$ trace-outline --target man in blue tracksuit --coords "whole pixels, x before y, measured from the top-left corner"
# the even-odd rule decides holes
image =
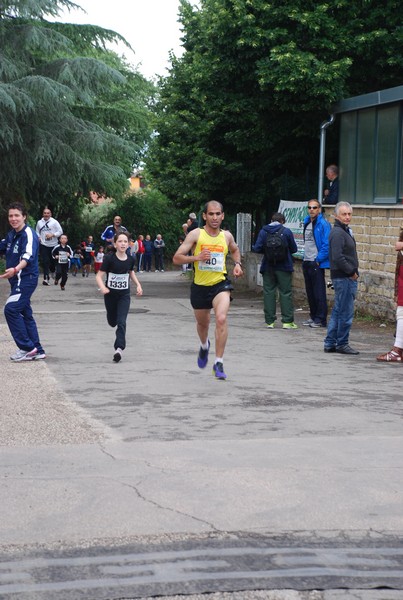
[[[18,348],[17,352],[9,357],[14,361],[18,362],[46,358],[45,353],[40,343],[36,323],[33,316],[30,299],[37,286],[39,273],[38,264],[39,240],[33,229],[26,224],[27,213],[25,208],[19,201],[10,205],[8,209],[8,220],[12,228],[5,238],[0,241],[0,254],[6,254],[6,269],[0,278],[9,280],[11,291],[4,308],[4,314],[11,333]]]
[[[305,283],[306,292],[310,310],[310,318],[303,322],[304,325],[308,325],[313,328],[318,327],[326,327],[327,323],[327,315],[328,311],[326,294],[325,273],[325,269],[330,267],[329,258],[329,236],[331,228],[330,224],[321,213],[321,206],[317,199],[313,199],[308,201],[308,215],[305,219],[303,232],[304,240],[304,258],[302,266]]]
[[[105,244],[107,248],[109,247],[113,247],[114,237],[116,233],[122,232],[126,232],[127,230],[122,224],[122,218],[119,216],[115,216],[113,220],[113,224],[108,226],[101,235],[101,238]]]

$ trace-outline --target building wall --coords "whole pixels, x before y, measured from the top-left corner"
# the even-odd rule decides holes
[[[360,264],[360,274],[356,307],[360,312],[392,321],[395,317],[396,307],[393,300],[394,288],[394,277],[396,262],[396,253],[394,246],[403,225],[403,206],[399,205],[391,206],[382,206],[354,205],[351,225],[357,244],[357,248]],[[261,289],[261,281],[259,275],[259,267],[261,260],[261,255],[248,252],[243,259],[246,271],[244,283],[248,288],[257,290]],[[305,289],[300,261],[296,259],[293,280],[293,286],[295,299],[300,302],[306,300]],[[332,210],[329,206],[326,210],[326,217],[333,224]],[[328,290],[328,297],[331,304],[333,294],[332,290]],[[330,281],[330,271],[326,269],[326,277]]]

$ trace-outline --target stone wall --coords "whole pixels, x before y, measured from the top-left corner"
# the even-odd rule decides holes
[[[357,248],[360,264],[360,275],[356,307],[360,312],[392,321],[395,317],[396,307],[393,300],[396,253],[394,246],[403,223],[403,205],[383,206],[354,205],[351,225],[357,244]],[[246,286],[251,289],[260,290],[262,283],[259,274],[259,267],[261,260],[261,256],[249,252],[242,258],[246,271],[244,281]],[[306,300],[304,284],[300,260],[296,260],[293,284],[295,299],[300,302]],[[332,208],[326,207],[326,217],[333,225]],[[328,297],[331,305],[333,291],[328,289]],[[326,270],[326,277],[330,280],[330,271]]]

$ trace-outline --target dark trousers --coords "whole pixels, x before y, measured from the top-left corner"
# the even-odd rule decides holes
[[[116,327],[116,336],[114,346],[115,350],[118,348],[125,349],[126,345],[126,322],[130,304],[130,293],[121,294],[112,292],[104,295],[104,299],[107,315],[107,322],[112,327]]]
[[[158,248],[155,251],[155,257],[154,255],[155,265],[155,269],[161,271],[159,270],[164,270],[164,265],[163,250]]]
[[[147,272],[151,270],[152,262],[152,253],[147,253],[147,251],[144,255],[144,271],[148,271]]]
[[[40,255],[43,269],[43,273],[44,279],[49,280],[49,273],[55,273],[55,262],[53,258],[52,253],[53,247],[48,247],[42,244],[40,246]]]
[[[263,297],[265,321],[268,324],[274,323],[276,319],[276,307],[277,293],[278,291],[281,313],[281,319],[282,323],[292,323],[294,320],[294,309],[292,291],[292,272],[286,272],[277,270],[273,270],[263,273]]]
[[[58,263],[56,267],[56,273],[55,280],[57,283],[60,279],[60,285],[64,287],[67,281],[68,277],[68,272],[69,264],[67,263]]]
[[[25,277],[13,285],[11,289],[10,295],[6,302],[4,309],[4,315],[11,333],[15,342],[19,349],[26,351],[31,351],[35,347],[40,348],[40,342],[36,323],[33,314],[30,299],[37,286],[37,277]]]
[[[137,272],[143,270],[143,254],[141,253],[137,253]]]
[[[327,322],[327,317],[328,311],[326,293],[325,274],[325,270],[319,267],[316,262],[307,261],[303,261],[303,272],[305,283],[306,292],[310,310],[310,318],[316,323],[326,326]]]

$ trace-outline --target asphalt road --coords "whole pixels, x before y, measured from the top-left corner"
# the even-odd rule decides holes
[[[34,309],[48,359],[32,363],[11,363],[7,356],[15,348],[2,318],[0,329],[1,398],[0,443],[0,598],[24,600],[145,598],[150,596],[206,598],[310,600],[335,599],[395,600],[403,598],[403,519],[402,366],[377,364],[374,357],[393,343],[393,328],[354,324],[350,343],[360,351],[359,357],[323,354],[323,331],[302,327],[294,331],[264,329],[261,297],[236,290],[229,317],[230,334],[225,355],[226,382],[215,381],[210,365],[201,372],[195,364],[198,346],[188,294],[189,281],[178,272],[141,274],[145,296],[133,299],[128,321],[127,349],[120,364],[112,363],[114,331],[107,326],[103,302],[93,278],[69,277],[65,293],[55,286],[39,286],[34,298]],[[307,316],[306,307],[299,306],[295,316],[299,323]],[[2,302],[8,292],[4,281],[0,286]]]

